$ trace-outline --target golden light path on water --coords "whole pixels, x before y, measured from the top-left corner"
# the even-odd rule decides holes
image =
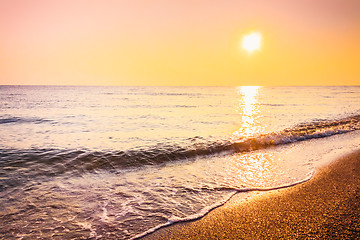
[[[256,186],[271,186],[274,179],[272,179],[272,172],[275,171],[274,166],[276,169],[275,157],[273,153],[260,151],[260,152],[241,154],[236,154],[229,157],[235,165],[231,168],[238,177],[239,182],[249,182],[255,183]],[[261,105],[259,100],[261,92],[261,86],[242,86],[237,88],[237,91],[240,97],[239,100],[239,104],[236,110],[241,117],[240,126],[237,131],[233,132],[233,140],[238,141],[244,138],[251,138],[264,133],[265,127],[262,125],[260,120],[263,114],[260,107]]]
[[[259,95],[260,86],[242,86],[238,88],[238,92],[240,96],[240,102],[237,111],[241,116],[241,125],[239,129],[233,133],[235,138],[244,137],[251,137],[256,135],[262,133],[264,127],[260,125],[258,121],[262,114],[260,110]]]

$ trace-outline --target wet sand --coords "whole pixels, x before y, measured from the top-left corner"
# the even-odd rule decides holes
[[[277,190],[257,195],[245,201],[240,201],[235,197],[223,206],[212,211],[200,220],[185,223],[181,223],[161,229],[154,233],[145,237],[144,239],[360,239],[360,150],[356,152],[346,156],[319,170],[310,181],[285,189]]]

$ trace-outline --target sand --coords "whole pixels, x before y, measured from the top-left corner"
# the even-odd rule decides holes
[[[204,217],[196,221],[176,224],[159,230],[152,234],[145,237],[145,239],[360,239],[360,150],[334,162],[318,171],[310,181],[289,188],[269,192],[255,196],[245,201],[236,201],[236,197],[223,206],[212,211]]]

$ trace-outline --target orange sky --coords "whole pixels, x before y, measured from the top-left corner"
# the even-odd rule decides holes
[[[222,1],[200,0],[144,0],[140,1],[102,0],[1,0],[0,8],[0,84],[123,85],[279,85],[360,85],[360,0],[304,0],[300,1],[282,0],[246,0]],[[263,45],[261,50],[250,55],[239,47],[242,35],[252,30],[261,31],[263,38]]]

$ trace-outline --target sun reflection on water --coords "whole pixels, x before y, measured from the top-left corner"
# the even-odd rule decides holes
[[[261,133],[263,131],[263,127],[259,124],[258,120],[262,115],[259,106],[260,106],[258,96],[259,98],[259,91],[261,87],[259,86],[242,86],[238,88],[238,93],[240,96],[240,102],[237,111],[241,116],[241,126],[238,130],[233,133],[235,137],[251,137]]]
[[[281,172],[281,170],[277,164],[277,158],[273,152],[258,151],[258,152],[249,153],[243,154],[237,154],[232,156],[232,166],[229,171],[234,171],[233,176],[236,176],[236,181],[248,186],[259,187],[268,187],[272,186],[276,183],[276,179],[274,175]]]

